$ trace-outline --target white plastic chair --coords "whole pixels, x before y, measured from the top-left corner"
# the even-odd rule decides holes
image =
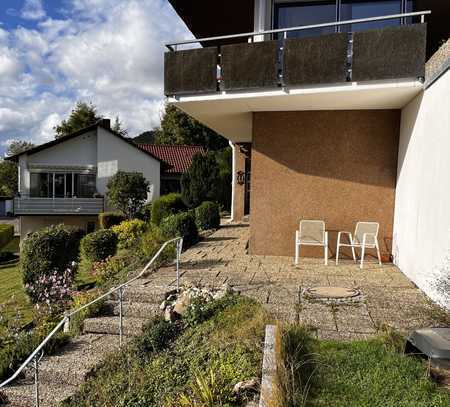
[[[299,230],[296,231],[295,238],[295,264],[298,264],[300,255],[300,245],[317,246],[324,246],[324,257],[325,265],[329,264],[328,263],[328,233],[325,229],[325,222],[320,220],[300,220]]]
[[[376,249],[379,263],[380,266],[382,266],[378,240],[379,223],[375,222],[358,222],[355,229],[354,236],[349,232],[344,231],[338,232],[336,255],[336,265],[338,265],[339,253],[340,247],[351,247],[354,261],[356,262],[355,248],[361,248],[361,253],[360,268],[363,268],[365,249]],[[347,235],[350,243],[341,243],[341,235]]]

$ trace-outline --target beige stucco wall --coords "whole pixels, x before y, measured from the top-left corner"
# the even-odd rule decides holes
[[[250,251],[254,254],[294,256],[294,234],[300,219],[323,219],[330,234],[330,256],[335,254],[337,232],[341,230],[352,231],[357,221],[376,221],[380,223],[380,246],[385,261],[389,258],[391,246],[400,116],[399,110],[363,110],[359,111],[312,111],[290,112],[263,112],[254,114],[253,129],[251,212],[250,221],[251,234]],[[302,253],[307,256],[322,254],[315,248],[307,248]]]
[[[40,215],[38,216],[20,216],[20,238],[22,242],[26,237],[27,235],[41,228],[53,225],[62,224],[79,227],[86,231],[87,228],[87,222],[95,222],[98,227],[98,216],[84,216],[80,215],[70,216],[50,216]]]

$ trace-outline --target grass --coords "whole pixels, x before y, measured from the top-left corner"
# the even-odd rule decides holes
[[[318,340],[305,335],[305,329],[290,326],[283,336],[283,354],[285,363],[281,370],[281,388],[285,398],[283,406],[299,406],[368,407],[450,407],[450,391],[440,388],[427,377],[426,367],[422,360],[411,356],[404,356],[399,351],[399,339],[397,334],[393,333],[369,340],[349,342]]]
[[[106,361],[70,400],[65,402],[64,406],[162,406],[166,407],[185,406],[203,406],[207,407],[232,406],[245,406],[247,397],[238,398],[232,391],[233,387],[237,382],[260,376],[262,357],[262,346],[266,321],[266,315],[262,307],[254,301],[244,297],[228,296],[222,300],[218,300],[212,313],[207,320],[197,319],[198,323],[194,326],[192,317],[187,325],[182,321],[176,326],[157,319],[145,329],[143,335],[135,340],[124,352],[110,356]]]

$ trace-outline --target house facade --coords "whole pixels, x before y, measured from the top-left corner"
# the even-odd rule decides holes
[[[148,202],[160,196],[160,174],[161,160],[110,130],[110,120],[103,119],[99,123],[67,136],[36,147],[23,153],[7,158],[18,162],[19,180],[19,196],[14,199],[14,214],[20,217],[20,233],[22,239],[31,232],[45,226],[62,223],[80,227],[88,231],[93,231],[97,227],[98,214],[110,209],[105,199],[108,181],[119,171],[142,173],[150,184]]]
[[[384,261],[392,260],[426,292],[439,300],[432,275],[448,267],[450,242],[450,202],[448,174],[450,92],[449,59],[448,46],[439,47],[449,38],[450,3],[433,0],[337,0],[299,1],[253,0],[219,2],[170,0],[171,4],[195,36],[195,40],[168,43],[165,58],[165,91],[168,101],[230,140],[234,151],[233,174],[233,220],[250,215],[250,236],[249,249],[252,254],[294,256],[294,234],[300,219],[320,219],[326,222],[330,238],[330,257],[335,255],[337,231],[353,231],[357,221],[375,221],[380,223],[380,247]],[[303,255],[322,255],[319,249],[305,248]]]

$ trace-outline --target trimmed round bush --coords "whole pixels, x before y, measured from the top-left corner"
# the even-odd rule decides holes
[[[177,214],[166,217],[161,223],[161,230],[164,236],[168,239],[179,237],[183,237],[183,247],[185,248],[189,247],[198,242],[199,238],[198,231],[195,221],[194,215],[190,212],[183,212]]]
[[[170,215],[172,215],[186,210],[186,207],[181,197],[181,194],[175,193],[169,193],[171,194],[164,195],[157,199],[152,203],[151,212],[151,219],[154,224],[159,226],[162,220]]]
[[[109,256],[113,256],[116,252],[118,240],[117,235],[112,230],[106,229],[101,229],[89,234],[84,237],[81,242],[81,258],[90,262],[96,262],[104,260]]]
[[[220,224],[220,213],[219,206],[217,203],[206,201],[199,206],[195,209],[195,217],[196,223],[198,228],[202,230],[215,229],[219,228]]]
[[[59,278],[63,275],[66,282],[72,278],[75,271],[72,263],[78,259],[78,255],[80,242],[85,233],[82,229],[61,225],[54,225],[37,231],[29,235],[22,243],[21,262],[21,269],[24,286],[28,294],[33,302],[38,302],[41,297],[42,290],[47,290],[51,284],[50,278]],[[36,284],[40,281],[44,281],[44,283]],[[70,276],[67,275],[70,269]]]
[[[138,219],[134,219],[122,222],[118,225],[112,227],[111,230],[117,235],[118,241],[118,248],[123,249],[127,249],[132,247],[136,245],[144,232],[145,232],[147,226],[145,222]]]
[[[119,224],[127,219],[126,216],[118,212],[105,212],[99,214],[99,223],[101,228],[104,229],[109,229],[114,226]]]

